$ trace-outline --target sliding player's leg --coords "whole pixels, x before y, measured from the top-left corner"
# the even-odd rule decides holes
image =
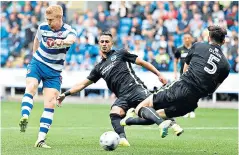
[[[133,125],[149,125],[156,124],[153,121],[141,118],[136,115],[135,112],[134,108],[132,108],[128,110],[124,119],[122,119],[120,123],[121,123],[122,126]],[[175,134],[175,135],[179,136],[184,132],[182,128],[177,124],[175,119],[173,118],[167,118],[164,112],[164,109],[159,109],[161,110],[157,110],[157,112],[162,118],[166,120],[170,120],[172,121],[170,125],[170,126],[173,130]]]
[[[163,138],[167,136],[168,132],[168,128],[169,128],[172,121],[170,120],[165,120],[157,114],[156,110],[153,107],[153,95],[151,95],[142,102],[136,107],[136,114],[140,117],[153,122],[159,126],[160,134],[161,137]]]

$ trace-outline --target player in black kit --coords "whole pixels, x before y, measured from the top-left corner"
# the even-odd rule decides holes
[[[162,138],[167,135],[169,126],[171,122],[170,120],[165,120],[162,118],[167,117],[169,118],[182,116],[191,111],[197,108],[197,103],[199,99],[213,93],[219,86],[227,77],[230,71],[230,67],[228,62],[221,49],[221,45],[223,45],[225,41],[225,37],[227,33],[225,29],[218,26],[208,26],[209,34],[209,43],[205,43],[199,42],[194,44],[188,54],[185,61],[184,69],[185,73],[183,73],[179,80],[173,83],[169,86],[155,94],[151,95],[145,100],[139,104],[135,110],[136,114],[140,117],[136,118],[130,117],[125,121],[126,125],[135,125],[140,123],[140,120],[144,121],[146,120],[151,121],[159,125],[160,131],[160,135]]]
[[[189,51],[192,46],[192,37],[190,33],[185,33],[183,36],[183,45],[178,48],[177,49],[175,53],[174,54],[174,71],[175,79],[176,81],[178,77],[177,76],[177,66],[179,59],[180,61],[180,75],[182,75],[185,61],[186,56],[187,56]]]
[[[178,77],[177,74],[178,74],[177,67],[178,62],[180,59],[180,77],[183,73],[183,70],[185,62],[185,59],[188,54],[188,51],[189,53],[191,46],[192,48],[192,40],[193,42],[192,35],[189,33],[185,33],[183,36],[183,45],[178,48],[177,49],[174,55],[175,56],[174,59],[174,71],[175,79],[176,81]],[[196,118],[194,117],[196,116],[194,111],[191,112],[183,116],[184,117]]]
[[[114,103],[111,108],[110,115],[112,125],[116,133],[118,133],[120,137],[120,145],[123,146],[130,146],[130,145],[126,138],[124,127],[120,125],[120,120],[124,117],[127,110],[133,107],[135,108],[138,104],[147,98],[150,94],[143,82],[138,78],[133,70],[132,71],[131,63],[136,63],[134,64],[140,65],[146,68],[150,71],[157,75],[159,79],[164,85],[168,82],[162,75],[154,66],[147,62],[139,58],[137,55],[131,54],[124,49],[120,50],[111,50],[113,45],[113,40],[112,35],[108,32],[104,32],[100,35],[99,42],[100,50],[102,53],[102,59],[94,68],[86,79],[73,87],[59,96],[58,99],[59,105],[63,101],[66,96],[76,93],[82,90],[91,84],[97,82],[101,77],[105,80],[109,89],[116,95],[117,99]]]

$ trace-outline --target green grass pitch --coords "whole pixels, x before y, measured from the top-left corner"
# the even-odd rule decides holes
[[[1,151],[2,155],[99,155],[103,154],[116,155],[186,155],[234,155],[238,154],[238,114],[237,110],[209,109],[196,109],[196,119],[184,118],[178,118],[177,121],[183,127],[185,131],[180,137],[176,137],[170,129],[169,135],[163,139],[159,137],[157,127],[156,125],[148,126],[134,126],[126,127],[127,136],[131,146],[127,148],[123,147],[118,147],[115,151],[109,152],[103,150],[99,145],[99,137],[103,132],[112,130],[109,115],[110,104],[103,105],[91,104],[64,104],[62,108],[56,108],[53,124],[49,132],[47,139],[47,144],[53,148],[51,149],[34,148],[33,146],[37,137],[39,124],[39,120],[43,110],[43,105],[35,102],[30,118],[26,133],[20,133],[18,125],[20,117],[20,103],[8,102],[2,102],[1,107]]]

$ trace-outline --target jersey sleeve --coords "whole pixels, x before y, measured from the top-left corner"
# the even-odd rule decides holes
[[[129,53],[127,50],[122,50],[123,54],[123,60],[127,61],[128,62],[135,63],[136,59],[138,56],[134,54]]]
[[[180,48],[177,48],[175,53],[174,54],[175,58],[178,59],[181,57]]]
[[[72,35],[73,36],[77,36],[77,33],[75,29],[74,29],[69,25],[65,23],[64,24],[64,28],[67,29],[67,33],[68,31],[67,36]]]
[[[195,50],[195,44],[194,44],[189,51],[188,54],[185,59],[185,62],[188,66],[190,62],[193,54]]]
[[[88,77],[86,78],[89,79],[91,82],[92,80],[95,84],[101,77],[97,69],[99,67],[96,66],[90,73]]]

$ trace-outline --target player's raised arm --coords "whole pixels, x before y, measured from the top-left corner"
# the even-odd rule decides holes
[[[152,72],[156,75],[157,75],[160,81],[164,84],[168,83],[167,82],[167,79],[154,67],[151,63],[147,62],[142,59],[138,57],[137,57],[135,62],[136,64],[141,66],[147,69]]]
[[[39,41],[37,37],[34,38],[33,49],[33,53],[35,53],[39,47]]]
[[[42,37],[41,33],[40,32],[40,26],[39,26],[34,39],[33,48],[33,52],[34,54],[37,50],[39,48]]]
[[[61,46],[65,45],[68,46],[72,45],[76,40],[76,33],[74,30],[74,33],[68,35],[67,38],[62,40],[63,39],[56,39],[54,42],[56,45]]]
[[[68,35],[66,39],[63,40],[63,45],[69,45],[73,44],[76,40],[76,36],[74,35]]]
[[[88,79],[86,79],[78,83],[71,88],[65,92],[59,95],[57,99],[58,103],[58,106],[61,106],[62,101],[66,98],[65,97],[76,93],[82,90],[93,83],[93,82]]]

